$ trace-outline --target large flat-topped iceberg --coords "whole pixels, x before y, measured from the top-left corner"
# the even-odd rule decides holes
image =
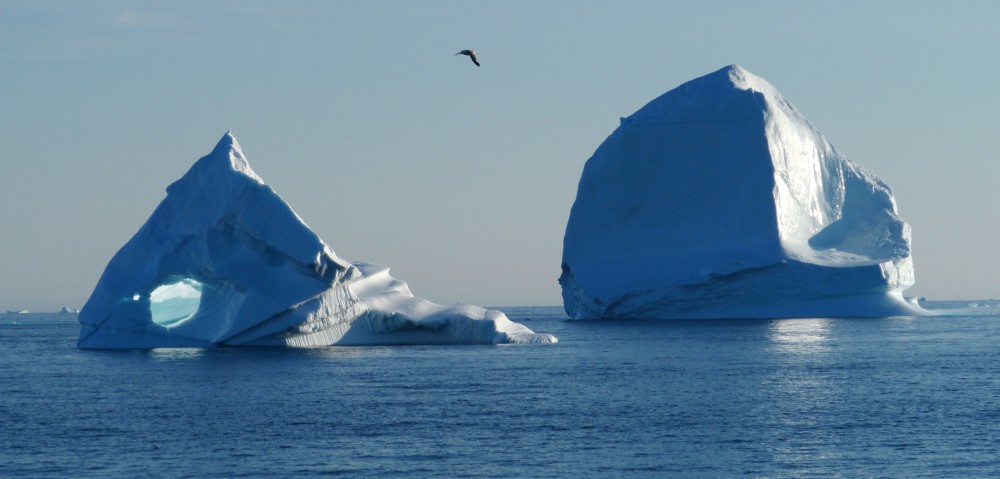
[[[80,348],[130,348],[236,346],[283,346],[306,347],[330,345],[556,343],[550,334],[537,334],[498,311],[472,306],[441,306],[413,296],[404,282],[391,278],[387,268],[365,263],[350,263],[338,257],[250,167],[233,135],[225,134],[212,153],[198,160],[182,178],[167,188],[167,196],[133,238],[112,259],[80,314]]]
[[[586,163],[564,237],[561,283],[566,312],[573,318],[677,318],[883,316],[917,314],[923,310],[903,299],[901,292],[914,283],[909,226],[899,218],[891,189],[878,177],[841,154],[768,82],[735,65],[688,82],[656,99],[623,121]]]

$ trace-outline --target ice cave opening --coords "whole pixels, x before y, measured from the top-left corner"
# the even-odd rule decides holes
[[[203,287],[202,282],[189,278],[184,278],[177,281],[164,284],[154,289],[150,295],[150,309],[152,321],[161,326],[168,327],[175,326],[193,317],[197,312],[200,306]]]

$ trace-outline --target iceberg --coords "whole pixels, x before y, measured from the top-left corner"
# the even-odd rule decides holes
[[[366,263],[351,263],[337,256],[251,168],[231,132],[226,134],[210,154],[198,160],[183,177],[169,186],[165,198],[138,232],[114,255],[78,317],[81,326],[78,347],[88,349],[238,346],[312,347],[338,345],[556,343],[553,335],[538,334],[506,317],[502,312],[469,305],[442,306],[413,296],[406,283],[391,277],[388,268]]]
[[[910,226],[899,217],[892,189],[877,176],[840,153],[770,83],[735,64],[690,81],[658,97],[621,122],[585,164],[565,233],[560,282],[565,309],[571,318],[690,318],[876,317],[921,314],[925,310],[903,298],[902,291],[914,284]]]

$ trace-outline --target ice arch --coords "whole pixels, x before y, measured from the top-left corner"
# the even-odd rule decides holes
[[[189,278],[183,278],[178,281],[162,285],[153,290],[150,296],[150,311],[152,321],[161,326],[168,327],[175,326],[188,320],[198,312],[200,306],[203,286],[199,281]]]
[[[334,345],[553,343],[558,340],[550,334],[538,334],[506,317],[502,312],[469,305],[440,306],[413,296],[405,282],[392,278],[387,268],[366,263],[351,263],[337,256],[250,167],[233,135],[227,133],[210,154],[198,160],[184,176],[167,187],[167,195],[142,227],[112,258],[78,318],[81,325],[78,347],[88,349],[119,349],[176,347],[249,346],[312,347]]]

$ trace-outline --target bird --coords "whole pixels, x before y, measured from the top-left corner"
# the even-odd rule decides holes
[[[456,56],[460,54],[469,56],[472,61],[477,67],[481,66],[477,59],[477,54],[475,51],[466,49],[459,52],[454,55]]]

